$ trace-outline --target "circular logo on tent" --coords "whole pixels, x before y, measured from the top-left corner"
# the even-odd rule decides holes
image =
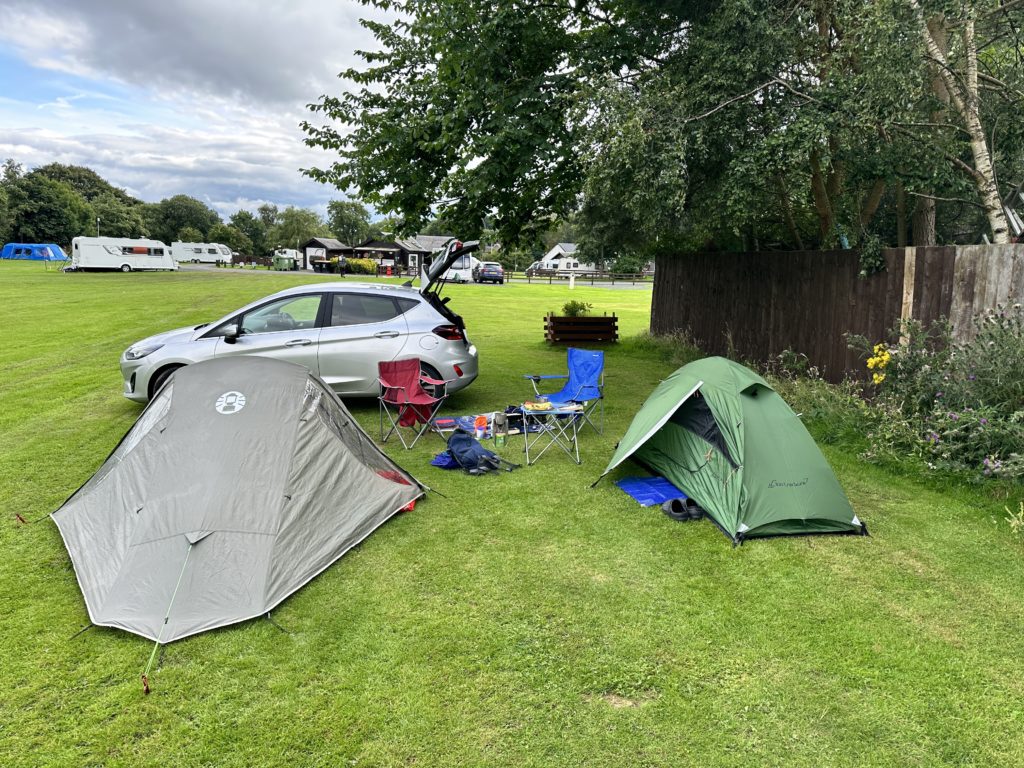
[[[215,408],[218,413],[227,415],[235,413],[241,410],[246,405],[246,397],[241,393],[237,391],[228,391],[219,396],[215,404]]]

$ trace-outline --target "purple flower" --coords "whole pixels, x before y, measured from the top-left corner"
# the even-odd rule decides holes
[[[927,439],[931,443],[936,444],[940,442],[940,438],[938,434],[933,431],[928,434]]]
[[[978,422],[982,425],[986,425],[988,424],[988,420],[985,418],[981,418]]]
[[[935,394],[936,399],[940,399],[943,395],[944,393],[941,391],[940,391]]]
[[[951,420],[955,420],[954,421],[959,419],[959,414],[954,412],[949,412],[948,416]]]
[[[970,381],[974,381],[976,380],[976,376],[973,374],[972,374],[968,376],[968,380]]]

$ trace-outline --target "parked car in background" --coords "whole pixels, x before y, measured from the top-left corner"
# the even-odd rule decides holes
[[[464,321],[439,298],[439,278],[455,260],[478,248],[478,243],[454,243],[431,265],[423,289],[385,284],[323,283],[294,287],[257,300],[213,322],[155,335],[132,344],[121,356],[120,366],[124,382],[123,396],[138,402],[148,402],[178,367],[208,359],[236,355],[261,355],[304,365],[342,396],[377,396],[377,362],[404,357],[419,357],[425,375],[448,381],[449,393],[468,387],[478,375],[478,351],[467,337]]]
[[[474,269],[473,276],[474,281],[479,283],[488,282],[492,282],[500,284],[504,284],[504,270],[501,264],[496,262],[482,262]]]

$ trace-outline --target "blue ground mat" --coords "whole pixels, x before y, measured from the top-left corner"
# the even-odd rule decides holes
[[[627,477],[615,482],[615,485],[625,492],[643,506],[659,505],[668,500],[680,498],[686,499],[685,494],[665,478],[659,477]]]

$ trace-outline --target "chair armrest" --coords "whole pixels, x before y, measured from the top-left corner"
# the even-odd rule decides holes
[[[432,385],[446,385],[454,380],[435,379],[425,376],[421,376],[419,381]]]
[[[389,389],[399,389],[403,390],[407,388],[404,386],[392,383],[382,377],[378,377],[378,381],[380,385],[384,388]]]
[[[535,381],[553,379],[567,379],[569,375],[542,375],[524,374],[522,378],[530,379]]]

